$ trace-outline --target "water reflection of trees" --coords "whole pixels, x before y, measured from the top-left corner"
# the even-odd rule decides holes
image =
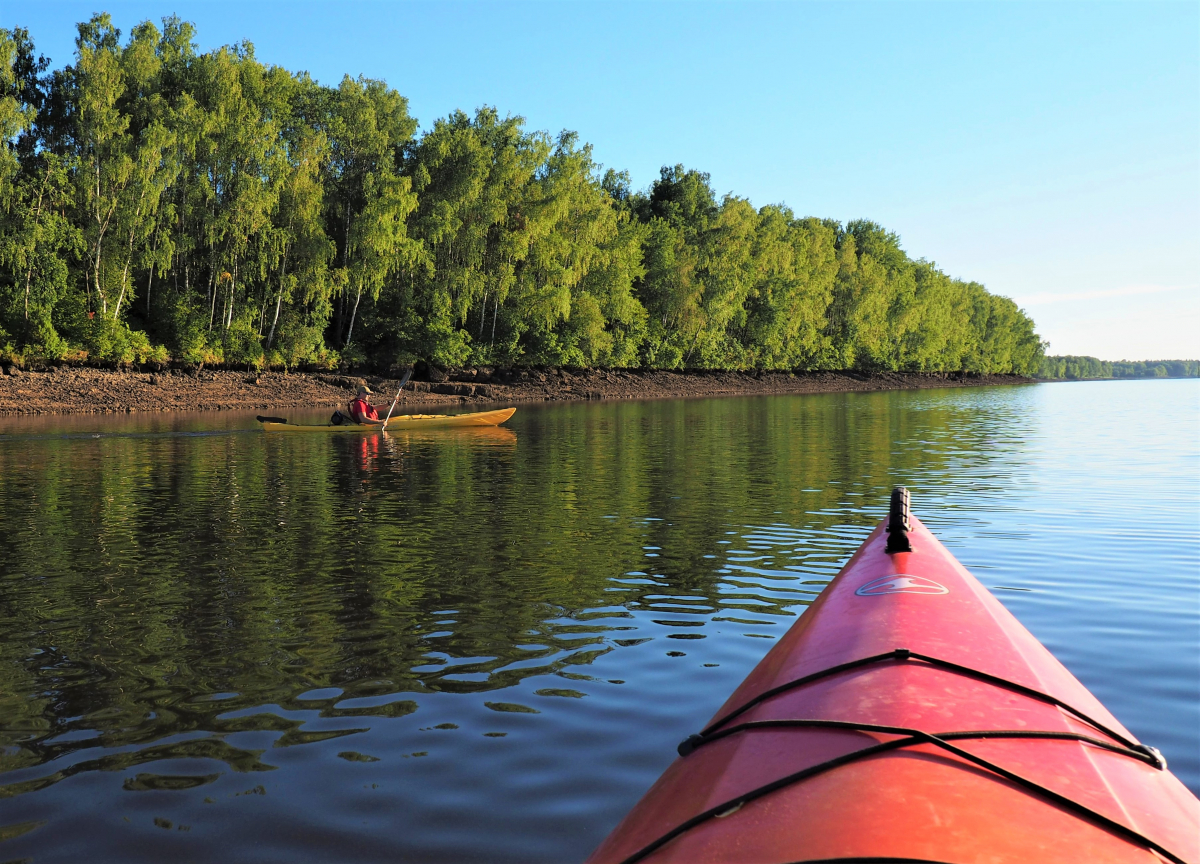
[[[645,641],[648,625],[664,627],[669,638],[703,638],[709,622],[787,618],[811,600],[881,511],[884,490],[899,479],[938,488],[950,502],[955,483],[972,483],[972,495],[1011,480],[1023,426],[1001,400],[906,394],[585,405],[519,413],[516,432],[387,438],[244,434],[0,441],[0,767],[14,772],[0,795],[35,790],[80,770],[117,770],[175,757],[218,759],[237,772],[270,769],[263,751],[241,750],[216,736],[255,729],[275,733],[276,747],[315,741],[288,712],[317,709],[323,717],[400,717],[415,710],[422,693],[469,693],[507,688],[533,675],[587,679],[587,665],[599,655]],[[321,699],[298,699],[306,690],[334,686],[343,692]]]

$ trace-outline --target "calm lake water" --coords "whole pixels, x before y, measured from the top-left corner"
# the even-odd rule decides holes
[[[1200,381],[1134,381],[957,390],[521,407],[505,429],[386,437],[263,434],[246,415],[0,420],[0,861],[566,862],[584,858],[672,759],[677,741],[698,729],[829,580],[883,514],[891,485],[908,484],[918,516],[1141,740],[1159,747],[1191,790],[1200,790]]]

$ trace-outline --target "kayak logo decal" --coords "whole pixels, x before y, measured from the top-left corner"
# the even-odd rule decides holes
[[[854,593],[859,596],[876,596],[900,593],[938,595],[950,593],[946,587],[928,578],[900,573],[875,579],[861,586]]]

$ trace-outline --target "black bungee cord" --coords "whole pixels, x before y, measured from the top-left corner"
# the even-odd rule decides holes
[[[758,730],[784,728],[825,728],[903,736],[824,761],[761,786],[694,816],[626,858],[620,864],[635,864],[692,828],[712,819],[730,815],[747,803],[808,778],[875,755],[920,744],[933,745],[989,771],[1129,841],[1160,854],[1173,864],[1188,863],[1146,836],[1067,797],[949,743],[955,740],[979,740],[993,738],[1077,741],[1132,758],[1163,771],[1167,765],[1157,749],[1135,742],[1049,694],[987,673],[899,647],[893,651],[862,658],[813,673],[764,691],[710,724],[701,733],[690,736],[677,747],[682,758],[708,743],[736,734]],[[1060,708],[1113,740],[1109,741],[1074,732],[1022,730],[980,730],[931,733],[911,728],[831,720],[793,719],[751,721],[726,727],[730,721],[777,695],[836,674],[887,660],[907,662],[912,660],[974,678]],[[821,864],[815,861],[791,864]]]

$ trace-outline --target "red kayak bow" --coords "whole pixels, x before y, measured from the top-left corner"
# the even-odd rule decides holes
[[[1200,803],[1168,770],[1159,752],[1138,742],[908,511],[907,491],[896,489],[889,518],[874,531],[824,592],[742,683],[705,729],[681,743],[679,757],[589,859],[589,864],[737,862],[743,864],[886,862],[917,864],[1200,863]]]

